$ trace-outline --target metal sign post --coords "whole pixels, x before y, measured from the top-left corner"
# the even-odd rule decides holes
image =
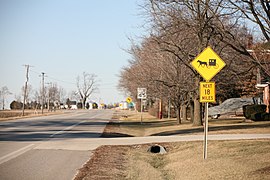
[[[141,100],[141,123],[142,125],[142,121],[143,117],[142,119],[143,113],[142,115],[143,109],[143,107],[142,100],[147,98],[146,90],[147,92],[146,88],[137,88],[137,98]]]
[[[143,120],[142,115],[143,117],[142,111],[143,111],[142,98],[141,100],[141,125],[142,123],[142,118]]]
[[[207,159],[207,144],[208,130],[208,105],[209,105],[207,101],[205,104],[206,105],[205,110],[205,116],[204,131],[204,148],[203,155],[204,159]]]
[[[204,159],[207,159],[207,146],[208,128],[208,112],[209,102],[215,102],[215,82],[200,82],[200,101],[201,103],[205,103],[205,114],[204,131],[204,140],[203,151],[203,155]]]

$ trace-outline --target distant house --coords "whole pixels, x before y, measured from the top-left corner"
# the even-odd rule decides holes
[[[123,101],[119,103],[119,109],[126,110],[128,109],[128,103],[125,101]]]
[[[266,105],[267,105],[267,112],[269,112],[270,107],[270,86],[269,88],[270,82],[270,68],[268,64],[270,63],[270,42],[266,42],[268,43],[261,44],[256,48],[248,50],[249,53],[260,63],[264,70],[265,71],[261,71],[261,68],[258,68],[257,71],[257,85],[256,83],[255,87],[262,90],[263,103]]]
[[[66,109],[65,105],[62,103],[60,103],[60,109]]]
[[[255,87],[259,89],[263,89],[262,94],[263,102],[266,106],[267,104],[267,112],[269,112],[269,103],[270,99],[269,95],[270,97],[269,83],[267,82],[268,83],[256,84]]]
[[[66,105],[65,106],[66,109],[78,109],[77,104],[77,102],[75,101],[68,101]]]
[[[71,104],[70,109],[74,110],[78,109],[77,105],[72,105]]]

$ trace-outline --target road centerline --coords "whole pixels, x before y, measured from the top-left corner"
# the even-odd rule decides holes
[[[67,127],[62,130],[55,133],[49,136],[51,137],[51,138],[55,136],[56,135],[60,134],[64,134],[65,132],[70,130],[79,125],[80,124],[81,124],[87,121],[88,120],[85,120],[81,121],[71,126]]]
[[[64,130],[61,130],[51,135],[50,134],[50,138],[52,138],[57,135],[62,134],[63,134],[79,125],[88,121],[89,120],[83,120],[79,122],[63,129]],[[90,119],[96,118],[96,117],[100,115],[98,114],[94,114],[96,115],[93,115]]]

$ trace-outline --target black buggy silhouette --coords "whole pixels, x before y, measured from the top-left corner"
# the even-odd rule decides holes
[[[204,68],[206,66],[209,70],[212,66],[214,69],[217,69],[219,66],[216,61],[216,59],[209,59],[209,62],[208,63],[204,61],[198,60],[197,61],[199,64],[198,69],[200,66]]]

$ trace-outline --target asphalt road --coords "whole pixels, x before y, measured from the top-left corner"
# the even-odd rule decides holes
[[[112,116],[113,111],[109,110],[82,110],[80,111],[70,111],[64,114],[51,116],[39,117],[1,122],[0,123],[0,179],[19,179],[36,180],[41,179],[45,180],[50,179],[65,179],[70,180],[76,175],[77,171],[89,158],[91,154],[91,149],[87,148],[82,148],[86,145],[83,140],[87,139],[98,138],[102,133],[105,126]],[[76,148],[69,148],[73,146],[73,144],[65,143],[70,141],[75,142],[77,146],[83,146]],[[54,141],[58,145],[57,148],[54,146],[47,146]]]

